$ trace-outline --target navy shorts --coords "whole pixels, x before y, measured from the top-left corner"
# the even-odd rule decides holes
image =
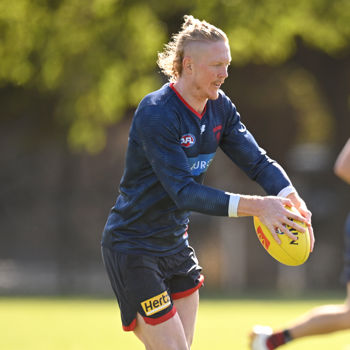
[[[342,277],[342,281],[346,283],[350,282],[350,212],[345,223],[345,244],[344,263],[344,267]]]
[[[132,331],[136,325],[136,314],[139,313],[144,319],[146,323],[153,325],[161,323],[169,319],[175,315],[176,310],[173,304],[173,300],[185,297],[191,294],[201,287],[205,278],[200,274],[201,268],[195,255],[194,250],[190,247],[186,247],[181,251],[173,255],[163,257],[129,254],[116,252],[106,247],[102,247],[102,255],[105,267],[111,283],[112,288],[117,298],[121,314],[122,323],[124,331]]]

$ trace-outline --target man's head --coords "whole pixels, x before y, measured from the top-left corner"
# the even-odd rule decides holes
[[[228,75],[228,71],[227,70],[231,60],[230,51],[228,43],[224,40],[214,41],[190,42],[185,48],[181,75],[179,79],[185,80],[187,85],[191,87],[192,93],[198,100],[215,99],[218,97],[218,91]]]
[[[169,77],[170,81],[175,82],[181,77],[185,77],[186,79],[190,79],[196,88],[203,84],[212,86],[207,86],[210,97],[207,98],[214,98],[213,93],[217,95],[217,92],[210,91],[215,85],[219,88],[227,76],[227,68],[231,60],[228,38],[223,31],[205,21],[201,21],[191,16],[186,15],[180,32],[174,35],[169,43],[165,46],[165,50],[158,54],[158,64],[165,75]]]

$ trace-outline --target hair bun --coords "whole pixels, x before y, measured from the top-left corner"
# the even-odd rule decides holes
[[[181,76],[185,46],[191,42],[216,42],[223,39],[228,44],[228,40],[226,34],[220,29],[210,24],[204,20],[197,19],[191,15],[183,15],[184,20],[181,31],[173,35],[170,42],[165,45],[163,52],[159,52],[157,63],[163,73],[168,77],[169,77],[171,82],[175,82]]]
[[[192,15],[185,15],[184,18],[184,22],[182,27],[185,28],[186,28],[190,26],[194,25],[194,24],[196,20]]]

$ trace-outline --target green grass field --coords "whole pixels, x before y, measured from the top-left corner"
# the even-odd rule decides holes
[[[119,311],[114,300],[108,300],[68,298],[55,299],[51,298],[4,298],[0,299],[0,350],[72,350],[143,349],[143,347],[132,333],[126,333],[121,330]],[[252,326],[256,323],[267,324],[274,326],[286,324],[290,319],[299,315],[312,307],[327,303],[342,303],[342,298],[330,298],[277,300],[244,298],[226,299],[201,299],[195,339],[192,350],[234,349],[243,350],[248,349],[248,340],[247,336]],[[288,345],[282,348],[288,350],[350,350],[350,332],[346,332],[300,340]]]

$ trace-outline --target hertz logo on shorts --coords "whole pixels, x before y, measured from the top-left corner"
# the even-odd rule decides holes
[[[140,303],[146,315],[149,316],[154,314],[166,308],[171,305],[171,300],[166,290],[165,292],[146,300]]]

